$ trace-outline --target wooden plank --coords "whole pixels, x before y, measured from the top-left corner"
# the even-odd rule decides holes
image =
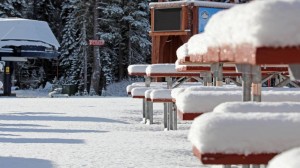
[[[237,154],[233,154],[215,153],[217,154],[209,153],[202,153],[195,147],[193,147],[193,152],[196,157],[204,164],[223,165],[236,165],[245,164],[243,165],[258,164],[256,165],[262,164],[267,165],[270,160],[279,153],[271,153],[251,154],[245,155]]]
[[[153,73],[147,74],[147,76],[152,77],[197,77],[201,74],[196,72],[196,73],[183,72],[179,72],[181,73]]]
[[[149,32],[149,35],[152,36],[163,36],[178,35],[188,35],[190,31],[191,30],[186,30],[184,31],[176,31],[162,32],[152,32],[154,31]]]
[[[198,8],[200,7],[194,6],[193,5],[192,12],[192,35],[198,34],[198,30],[199,26],[198,21],[199,23],[198,18]]]
[[[239,44],[236,49],[236,53],[235,62],[238,63],[245,63],[254,65],[275,64],[300,64],[300,46],[286,47],[255,47],[249,44]]]
[[[144,73],[128,73],[128,75],[133,76],[146,76],[146,72]]]
[[[193,120],[197,117],[203,114],[204,113],[188,113],[182,112],[179,110],[177,110],[177,114],[180,119],[183,120]]]

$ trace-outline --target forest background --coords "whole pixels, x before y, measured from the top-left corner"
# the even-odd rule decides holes
[[[56,59],[49,60],[41,59],[30,59],[26,62],[16,62],[14,70],[14,84],[23,89],[30,88],[35,88],[43,86],[48,82],[55,84],[64,84],[75,85],[80,93],[88,93],[91,95],[100,95],[107,85],[108,85],[128,79],[127,70],[128,65],[133,64],[143,64],[151,62],[151,40],[149,36],[150,26],[150,14],[149,3],[158,1],[142,0],[0,0],[0,18],[14,17],[46,21],[49,25],[55,35],[61,46],[59,50],[60,56]],[[100,39],[105,41],[105,45],[101,46],[89,46],[87,41],[92,39],[96,40]],[[216,1],[226,2],[226,0],[213,0]],[[239,0],[243,2],[248,0]]]

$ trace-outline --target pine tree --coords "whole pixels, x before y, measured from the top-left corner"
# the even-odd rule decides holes
[[[15,1],[7,0],[1,0],[0,3],[0,16],[1,18],[6,17],[18,17],[22,18],[24,15],[26,10],[27,4],[26,6],[25,0],[13,0]]]
[[[107,84],[111,83],[115,81],[115,74],[118,69],[118,56],[120,51],[120,47],[119,46],[121,42],[122,37],[120,25],[118,21],[122,18],[124,12],[121,6],[121,2],[117,0],[105,0],[107,1],[101,0],[103,1],[99,3],[99,10],[100,14],[99,21],[99,32],[98,32],[100,39],[106,40],[105,41],[105,46],[101,47],[100,53],[101,57],[100,59],[101,61],[102,71]]]

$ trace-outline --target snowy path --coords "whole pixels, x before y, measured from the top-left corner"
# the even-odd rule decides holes
[[[163,168],[186,167],[201,167],[199,161],[192,155],[191,146],[187,139],[188,130],[191,123],[185,123],[179,124],[179,131],[163,131],[162,121],[162,105],[158,104],[154,105],[155,113],[155,119],[156,124],[150,126],[139,123],[141,118],[141,100],[137,100],[130,98],[111,98],[105,97],[103,98],[12,98],[1,98],[0,105],[0,167],[9,168],[53,168],[57,167],[62,168],[80,168],[84,167],[89,168],[136,168],[134,167],[142,168],[153,167]]]

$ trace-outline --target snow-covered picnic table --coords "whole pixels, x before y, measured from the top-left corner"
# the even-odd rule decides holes
[[[300,56],[300,33],[299,28],[300,22],[298,18],[300,6],[300,1],[296,0],[273,0],[271,1],[253,1],[249,3],[235,6],[228,10],[219,12],[212,17],[205,28],[204,33],[191,38],[189,42],[180,48],[179,55],[180,63],[190,62],[199,63],[212,63],[229,62],[238,64],[237,68],[243,75],[243,101],[250,101],[252,96],[252,101],[282,101],[286,98],[293,98],[293,92],[277,92],[273,91],[266,94],[261,87],[261,79],[262,69],[265,65],[276,66],[288,65],[289,69],[289,74],[297,79],[300,78],[299,72]],[[193,145],[195,155],[205,164],[220,164],[224,165],[249,164],[265,164],[277,154],[296,147],[300,146],[298,134],[296,133],[300,124],[300,115],[299,111],[288,112],[288,108],[280,113],[272,113],[272,106],[270,106],[270,111],[258,112],[243,112],[243,110],[232,113],[228,112],[218,112],[206,113],[195,119],[190,130],[189,138]],[[210,99],[215,102],[217,97],[228,94],[224,92],[222,95],[217,95]],[[242,92],[230,92],[242,95]],[[217,92],[211,92],[210,95],[217,94]],[[182,103],[188,107],[192,107],[186,103]],[[295,101],[299,100],[296,95]],[[203,101],[207,100],[203,97]]]

